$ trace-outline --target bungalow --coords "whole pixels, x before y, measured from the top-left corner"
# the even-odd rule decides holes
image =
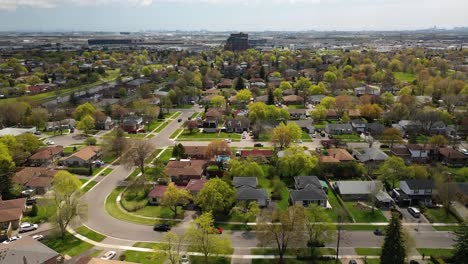
[[[359,133],[362,133],[366,131],[366,126],[367,122],[366,122],[361,119],[353,119],[352,121],[351,119],[351,124],[354,130]]]
[[[208,180],[203,178],[201,179],[192,179],[190,180],[185,188],[186,190],[190,192],[193,197],[195,197],[202,188],[203,190],[204,185],[208,182]]]
[[[327,112],[326,116],[326,120],[331,120],[331,121],[335,120],[339,120],[340,118],[337,112],[333,109],[329,109]]]
[[[13,243],[4,244],[0,244],[0,263],[8,264],[11,263],[30,263],[51,264],[55,264],[62,263],[60,254],[52,249],[48,247],[44,244],[36,240],[29,236],[26,235]]]
[[[168,186],[166,185],[156,185],[148,194],[148,203],[152,205],[157,205],[161,203],[161,200]]]
[[[256,177],[233,177],[233,185],[237,191],[236,197],[236,201],[244,201],[248,203],[254,201],[258,203],[259,207],[264,207],[268,206],[269,201],[268,194],[266,189],[257,189],[258,182]]]
[[[304,99],[300,96],[296,95],[292,94],[294,95],[290,95],[284,96],[282,98],[282,102],[287,105],[298,104],[302,104],[304,103]]]
[[[429,158],[431,153],[432,147],[427,145],[411,144],[407,144],[407,148],[410,154],[410,157],[411,161],[419,163],[425,163],[429,161]]]
[[[305,119],[308,115],[307,110],[305,109],[288,109],[288,113],[290,114],[291,119]]]
[[[20,224],[23,214],[26,210],[26,198],[18,198],[20,199],[6,200],[0,200],[0,230],[15,230],[19,228]]]
[[[143,118],[138,116],[131,116],[124,118],[124,119],[122,123],[122,128],[125,132],[130,133],[136,133],[144,127]]]
[[[307,98],[307,101],[311,104],[316,105],[320,104],[321,100],[327,96],[324,95],[312,95]]]
[[[184,146],[184,150],[185,150],[183,157],[187,159],[204,160],[207,158],[206,155],[207,146]]]
[[[333,163],[344,162],[353,161],[354,159],[352,155],[345,149],[335,148],[337,149],[327,149],[328,155],[324,155],[319,157],[320,162],[325,163]]]
[[[187,185],[191,179],[201,179],[205,169],[206,161],[202,160],[181,160],[179,161],[169,161],[165,168],[164,173],[171,178],[171,181],[178,185]]]
[[[270,159],[273,155],[273,150],[269,149],[250,149],[246,150],[241,150],[240,153],[240,157],[244,158],[253,157],[263,157],[267,159]]]
[[[396,199],[400,205],[407,203],[410,205],[417,205],[420,203],[431,206],[433,203],[432,197],[435,192],[435,185],[433,180],[410,179],[406,180],[400,181],[400,190],[393,190],[393,194]]]
[[[218,124],[222,117],[223,116],[220,110],[212,108],[205,113],[205,119],[202,124],[203,132],[208,133],[214,133],[218,132]]]
[[[37,152],[30,157],[28,159],[30,166],[36,167],[43,166],[47,166],[51,164],[59,159],[63,153],[64,149],[63,146],[54,146],[52,147],[48,147],[39,149]]]
[[[290,196],[290,200],[291,204],[298,204],[303,206],[307,206],[310,204],[316,204],[323,207],[327,207],[327,196],[319,179],[315,176],[299,176],[294,178],[295,186],[295,190],[289,190]]]
[[[241,118],[229,119],[225,122],[225,124],[226,132],[230,133],[234,132],[237,133],[241,133],[245,131],[248,131],[250,127],[250,121],[248,118],[244,117],[239,117]]]
[[[452,148],[447,147],[443,147],[438,149],[439,159],[442,163],[443,164],[450,166],[454,166],[462,167],[467,165],[468,163],[468,156]]]
[[[29,189],[34,189],[37,194],[42,195],[48,192],[51,188],[54,177],[59,171],[48,168],[42,167],[26,167],[16,173],[13,177],[12,181],[17,184],[21,185]]]
[[[360,87],[354,88],[355,96],[360,97],[358,96],[369,95],[380,95],[380,87],[374,86],[366,85]]]
[[[343,200],[348,201],[366,201],[369,199],[369,195],[372,193],[374,188],[382,188],[382,183],[379,181],[338,181],[334,183],[334,187],[337,192],[341,196]]]
[[[313,125],[312,126],[313,121],[309,119],[307,121],[307,119],[305,120],[293,120],[288,122],[293,122],[297,124],[303,131],[309,134],[311,134],[315,133],[315,129]]]
[[[111,117],[104,115],[95,119],[95,128],[101,130],[110,130],[113,126],[114,124],[111,118]]]
[[[329,134],[335,135],[346,134],[352,134],[353,130],[353,128],[350,123],[338,124],[332,124],[328,123],[325,127],[325,132]]]
[[[364,147],[366,148],[356,149],[353,152],[354,159],[355,157],[359,162],[366,163],[372,162],[373,163],[377,162],[378,163],[383,162],[389,158],[389,156],[384,152],[378,148],[372,147]]]
[[[367,123],[366,126],[366,131],[372,135],[375,136],[381,135],[385,129],[385,126],[379,123]]]
[[[63,160],[63,164],[66,166],[77,166],[86,167],[91,165],[93,161],[100,157],[101,153],[101,148],[96,146],[86,146]]]

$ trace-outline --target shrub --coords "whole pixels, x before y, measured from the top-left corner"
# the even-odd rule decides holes
[[[31,210],[28,215],[28,216],[33,217],[37,216],[38,210],[37,205],[34,203],[32,206]]]
[[[83,175],[87,175],[88,176],[92,174],[92,169],[90,174],[90,169],[86,167],[70,167],[66,169],[68,170],[67,171],[73,174]]]
[[[120,261],[125,261],[126,260],[126,256],[124,253],[120,255],[119,258]]]
[[[96,145],[97,141],[96,138],[92,137],[90,137],[86,139],[85,142],[87,145],[94,145],[92,146]]]

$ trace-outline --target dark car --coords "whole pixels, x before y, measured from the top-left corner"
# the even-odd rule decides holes
[[[357,264],[357,261],[353,259],[349,261],[349,264]]]
[[[182,119],[178,119],[178,122],[182,122]]]
[[[36,203],[36,198],[34,197],[30,197],[32,198],[27,198],[26,203],[26,205],[30,206]]]
[[[380,229],[375,229],[373,233],[377,236],[381,236],[384,235],[382,230]]]
[[[263,147],[264,145],[260,143],[256,143],[255,142],[254,147]]]
[[[171,228],[169,225],[165,224],[158,224],[154,226],[153,229],[155,231],[166,232],[172,229]]]

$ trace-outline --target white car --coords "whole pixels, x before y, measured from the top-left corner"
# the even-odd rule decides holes
[[[190,264],[190,263],[189,259],[187,255],[182,255],[180,261],[181,264]]]
[[[105,253],[100,259],[109,260],[113,259],[116,255],[116,252],[114,251],[109,251]]]
[[[22,238],[22,236],[16,235],[17,236],[12,236],[12,237],[2,242],[4,244],[8,244],[12,242]]]
[[[40,241],[45,237],[42,235],[35,235],[33,236],[32,237],[32,238],[38,241]]]
[[[233,141],[230,139],[225,139],[224,141],[228,143],[231,143]]]
[[[38,225],[37,224],[33,224],[25,222],[21,224],[19,231],[20,233],[32,231],[37,229],[38,227]]]
[[[49,140],[45,142],[47,145],[53,145],[56,143],[54,142]]]

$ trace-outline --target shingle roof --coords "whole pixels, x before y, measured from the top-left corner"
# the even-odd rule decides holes
[[[434,182],[433,180],[412,179],[407,179],[409,180],[405,180],[405,181],[409,188],[413,190],[416,189],[432,189],[435,187]]]
[[[190,155],[205,155],[207,148],[207,146],[184,146],[185,154]]]
[[[26,198],[18,198],[20,199],[4,200],[0,201],[0,222],[4,222],[17,220],[21,218],[22,215],[25,208]]]
[[[338,181],[337,180],[336,185],[339,190],[340,194],[344,195],[351,194],[368,194],[378,185],[382,186],[382,183],[379,181]]]
[[[203,172],[206,161],[200,160],[193,160],[189,161],[171,161],[167,164],[164,172],[166,175],[173,176],[200,176]]]
[[[323,189],[319,188],[306,188],[308,189],[296,190],[290,190],[290,197],[293,202],[297,201],[312,200],[327,200],[327,196]]]
[[[257,200],[258,204],[261,206],[265,206],[268,199],[268,195],[266,190],[264,189],[258,189],[246,186],[244,186],[237,189],[236,199],[239,200]]]
[[[241,150],[241,157],[259,156],[266,157],[271,157],[273,154],[273,150],[265,149],[252,149],[250,150]]]
[[[296,176],[298,177],[294,177],[295,184],[295,188],[298,189],[304,189],[309,187],[322,188],[320,181],[317,176]]]
[[[377,148],[372,147],[371,149],[369,147],[354,151],[354,155],[360,162],[375,161],[383,161],[388,159],[388,155],[381,150]]]
[[[98,152],[99,154],[100,148],[101,147],[93,146],[88,146],[81,149],[77,152],[71,155],[70,157],[77,157],[85,161],[87,161],[91,159],[97,155]]]
[[[18,240],[13,243],[5,244],[0,244],[0,264],[21,263],[45,263],[49,260],[54,258],[59,257],[59,253],[51,249],[42,243],[39,242],[28,236],[24,236]],[[26,259],[26,262],[23,260]]]
[[[188,183],[185,189],[191,191],[200,191],[208,181],[207,179],[191,179]]]
[[[52,157],[57,155],[63,152],[64,149],[63,146],[55,146],[51,147],[48,147],[39,149],[36,153],[32,155],[29,159],[32,160],[41,159],[39,160],[47,159],[51,159]]]
[[[354,160],[354,159],[350,153],[347,150],[343,149],[335,148],[337,149],[327,149],[328,155],[340,161],[350,161]]]
[[[258,181],[256,177],[233,177],[233,185],[236,189],[237,188],[244,186],[249,186],[253,188],[256,188],[258,184]]]

